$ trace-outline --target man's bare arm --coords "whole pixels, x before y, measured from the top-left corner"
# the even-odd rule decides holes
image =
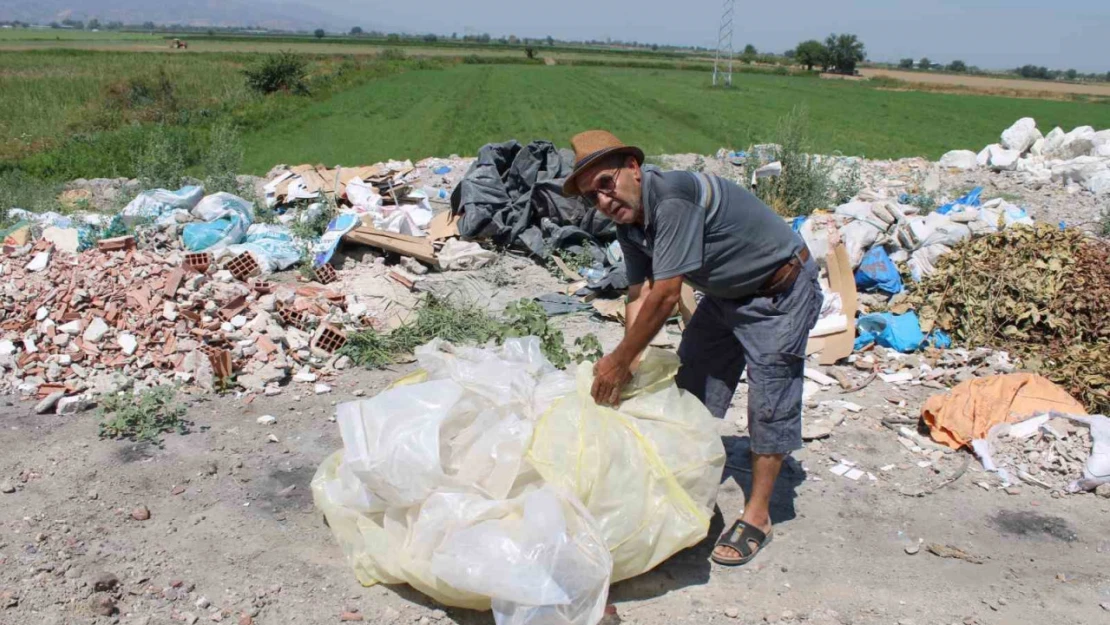
[[[636,287],[631,287],[629,293],[629,301],[626,307],[626,326],[625,337],[614,351],[614,355],[628,363],[633,362],[659,332],[673,312],[680,299],[683,280],[681,276],[660,280],[650,281]]]

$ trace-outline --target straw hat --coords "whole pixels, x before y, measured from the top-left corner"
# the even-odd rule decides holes
[[[590,130],[575,135],[571,140],[571,144],[575,152],[575,164],[573,170],[564,183],[563,188],[563,193],[566,197],[581,195],[577,179],[581,173],[600,160],[614,154],[625,154],[634,156],[641,165],[644,160],[644,154],[642,150],[636,147],[623,144],[617,137],[607,131],[599,130]]]

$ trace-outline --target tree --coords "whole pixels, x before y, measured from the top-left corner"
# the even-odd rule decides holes
[[[549,36],[546,37],[546,42],[548,46],[554,46],[555,41],[554,41],[553,37],[549,35]]]
[[[651,50],[653,51],[657,51],[658,49],[658,44],[654,44],[654,42],[651,46]]]
[[[99,30],[101,27],[100,21],[96,18],[93,18],[87,23],[86,28],[90,30]]]
[[[747,44],[744,49],[743,54],[746,55],[751,55],[753,56],[757,54],[757,51],[754,45],[750,44]]]
[[[362,35],[364,31],[363,30],[360,26],[354,26],[356,27],[352,27],[350,31],[350,35],[355,36]]]
[[[1065,74],[1067,79],[1072,81],[1076,80],[1078,74],[1077,70],[1073,69],[1068,69]]]
[[[796,47],[795,56],[795,60],[809,70],[812,70],[815,65],[825,65],[827,55],[827,51],[824,45],[820,42],[816,40],[808,40],[801,43]]]
[[[796,55],[796,50],[794,49],[789,49],[784,52],[783,56],[786,58],[790,59],[794,59]]]
[[[147,21],[142,24],[142,28],[145,30],[153,30],[157,27],[156,26],[152,21]]]
[[[952,72],[956,72],[963,73],[967,71],[967,67],[966,63],[961,60],[954,60],[948,65],[947,69]]]
[[[824,45],[828,51],[828,64],[839,73],[853,75],[857,64],[865,59],[865,51],[864,44],[853,34],[834,34],[828,36]]]
[[[423,41],[430,43],[434,43],[438,41],[438,39],[437,35],[433,34],[428,34],[423,37]]]
[[[314,35],[317,39],[321,39],[325,37],[326,32],[322,29],[317,29],[314,31]]]
[[[931,60],[926,57],[922,57],[918,63],[918,68],[920,69],[929,70],[932,66]]]
[[[914,66],[914,60],[911,58],[904,58],[900,60],[898,65],[900,69],[912,69]]]

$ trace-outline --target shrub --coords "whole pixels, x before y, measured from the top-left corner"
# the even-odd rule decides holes
[[[186,167],[187,149],[186,141],[181,134],[173,132],[162,126],[158,126],[149,133],[135,155],[134,172],[144,189],[159,188],[175,189],[180,187],[183,181]]]
[[[382,49],[378,54],[378,58],[387,61],[402,61],[406,59],[407,55],[404,49],[399,47],[391,47],[393,46]]]
[[[776,134],[776,146],[768,162],[779,161],[782,165],[782,175],[762,179],[755,188],[756,195],[779,214],[785,217],[808,215],[817,209],[828,208],[833,201],[837,190],[831,176],[831,165],[828,160],[822,161],[809,155],[808,114],[805,108],[795,108],[792,112],[780,120]],[[757,167],[765,163],[757,162],[752,164]]]
[[[99,433],[102,438],[124,438],[137,441],[147,441],[161,445],[161,434],[175,431],[182,435],[188,432],[188,422],[182,419],[186,411],[184,407],[176,403],[176,390],[171,386],[160,386],[143,392],[135,396],[125,393],[110,395],[101,400],[99,410],[101,417],[105,419],[100,424]]]
[[[215,124],[210,130],[207,149],[203,157],[202,164],[205,193],[226,192],[241,195],[242,191],[237,179],[237,173],[242,167],[243,151],[238,134],[234,126],[226,122]]]
[[[307,62],[300,56],[290,51],[283,51],[276,54],[268,55],[255,67],[244,70],[248,87],[253,91],[263,94],[268,94],[280,91],[301,94],[307,94],[308,90],[305,80],[307,69]]]

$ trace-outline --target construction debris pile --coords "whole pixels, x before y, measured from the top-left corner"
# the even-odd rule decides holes
[[[1050,418],[1044,415],[1019,424],[1000,429],[991,440],[991,457],[995,466],[1004,469],[1006,476],[1059,493],[1067,492],[1078,476],[1083,475],[1092,447],[1090,429],[1065,417]]]
[[[988,168],[994,171],[1015,171],[1020,173],[1025,184],[1035,188],[1051,183],[1080,186],[1097,195],[1110,194],[1110,129],[1096,132],[1091,126],[1080,126],[1067,133],[1057,126],[1046,135],[1042,135],[1033,118],[1022,118],[1001,134],[1000,143],[987,146],[977,153],[967,150],[955,150],[947,153],[938,161],[941,167],[965,170]]]
[[[1104,309],[1110,298],[1110,247],[1075,230],[1042,225],[1035,228],[1016,228],[961,243],[939,259],[936,271],[912,288],[906,304],[915,309],[925,332],[936,326],[952,334],[958,342],[973,347],[988,346],[1006,350],[1020,357],[1026,367],[1061,385],[1094,412],[1110,412],[1110,319]]]

